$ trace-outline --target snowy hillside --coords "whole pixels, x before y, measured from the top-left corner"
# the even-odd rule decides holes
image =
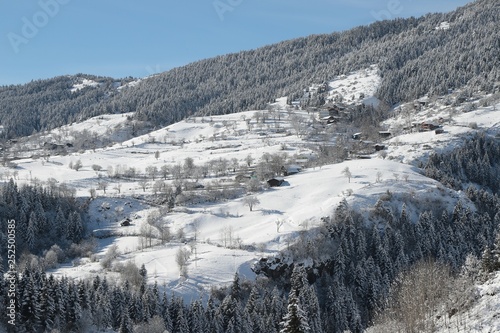
[[[450,191],[435,181],[426,178],[414,167],[407,164],[429,153],[428,144],[434,149],[447,149],[473,129],[469,125],[473,120],[479,128],[496,134],[500,123],[497,108],[483,107],[467,113],[437,104],[413,115],[412,121],[422,122],[432,114],[431,120],[447,117],[444,134],[405,131],[401,129],[407,119],[402,115],[388,121],[386,125],[400,134],[387,140],[387,156],[374,152],[371,159],[347,161],[319,168],[307,168],[315,158],[314,142],[310,142],[304,134],[319,124],[319,115],[286,108],[282,98],[275,105],[275,112],[251,111],[222,116],[192,118],[132,139],[128,139],[130,125],[127,115],[105,115],[53,131],[48,138],[62,138],[71,141],[71,132],[92,131],[96,137],[107,135],[118,143],[106,148],[39,159],[23,158],[16,160],[16,176],[19,182],[50,182],[53,178],[76,189],[78,197],[89,197],[93,188],[98,197],[90,202],[91,228],[97,236],[108,235],[98,240],[98,254],[93,258],[81,259],[52,272],[58,275],[80,278],[98,273],[118,277],[113,271],[103,272],[98,260],[103,258],[111,245],[116,244],[120,252],[119,261],[131,260],[139,266],[143,264],[160,285],[165,285],[189,300],[217,285],[230,282],[236,270],[247,279],[256,278],[250,267],[261,256],[270,256],[294,241],[299,231],[316,227],[321,217],[330,216],[341,199],[347,198],[350,204],[368,216],[378,199],[386,193],[392,193],[396,208],[404,202],[411,207],[427,201],[438,212],[444,209],[450,210],[458,200],[467,201],[463,194]],[[209,176],[186,175],[202,192],[212,188],[236,188],[235,198],[181,205],[161,218],[172,234],[183,234],[183,236],[163,245],[155,238],[153,246],[144,248],[143,230],[149,215],[154,215],[159,208],[150,200],[158,190],[154,186],[161,180],[168,184],[175,184],[176,180],[171,171],[183,164],[189,157],[197,167],[224,160],[232,162]],[[281,154],[288,163],[300,164],[304,171],[285,177],[282,186],[252,193],[259,202],[251,212],[245,202],[244,185],[236,181],[237,175],[250,176],[257,161],[261,161],[266,154]],[[370,96],[369,85],[376,81],[376,67],[367,72],[365,84],[359,74],[334,81],[329,85],[337,90],[357,84],[366,96]],[[180,247],[194,253],[188,261],[188,277],[181,277],[175,259]],[[134,170],[135,177],[114,177],[119,170]],[[159,169],[168,166],[169,175],[162,178]],[[124,227],[119,224],[126,218],[131,219],[131,226]],[[347,179],[343,170],[350,169],[351,179]],[[148,175],[147,167],[154,168],[156,174]],[[81,162],[79,170],[69,167]],[[2,169],[5,175],[12,174],[6,169]],[[419,213],[415,207],[412,214]]]
[[[381,82],[381,79],[379,75],[379,70],[377,65],[373,65],[364,70],[351,73],[347,75],[343,75],[336,79],[328,83],[330,89],[327,101],[333,101],[340,98],[345,101],[356,102],[360,102],[366,105],[371,105],[375,107],[379,105],[380,101],[374,96]]]
[[[480,131],[484,132],[492,136],[500,136],[500,104],[498,99],[491,102],[492,106],[481,106],[482,101],[478,100],[464,103],[457,106],[450,105],[448,97],[437,99],[424,105],[415,105],[419,102],[405,104],[397,108],[394,112],[394,117],[384,122],[383,126],[387,127],[393,135],[387,142],[389,146],[387,153],[389,158],[406,163],[423,160],[432,152],[442,152],[451,150],[462,142],[464,137],[469,136]],[[427,124],[435,127],[435,129],[422,128]],[[492,97],[487,96],[482,99],[487,100]]]

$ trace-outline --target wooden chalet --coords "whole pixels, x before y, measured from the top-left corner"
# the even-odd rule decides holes
[[[271,187],[278,187],[282,185],[284,181],[284,179],[279,177],[277,177],[267,180],[267,184]]]

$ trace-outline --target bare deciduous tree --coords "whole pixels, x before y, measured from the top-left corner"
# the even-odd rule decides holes
[[[145,170],[147,175],[153,180],[155,180],[155,178],[158,172],[158,170],[156,166],[147,166]]]
[[[82,160],[78,160],[73,164],[73,168],[75,171],[79,171],[83,166],[82,162],[80,161]]]
[[[180,273],[179,273],[181,277],[188,277],[187,264],[190,257],[191,253],[188,249],[182,248],[181,246],[176,253],[176,262],[179,268]]]
[[[342,174],[346,177],[348,178],[348,182],[350,183],[350,179],[352,178],[352,174],[349,168],[350,167],[346,167],[342,170]]]
[[[253,196],[248,196],[243,199],[243,201],[244,205],[249,207],[250,211],[253,211],[253,207],[259,204],[260,204],[260,202],[257,197]]]
[[[250,154],[246,156],[245,161],[246,162],[248,167],[250,167],[254,160],[252,156]]]
[[[154,246],[153,245],[152,241],[155,235],[154,231],[154,227],[149,223],[148,222],[144,222],[141,226],[140,230],[141,238],[140,240],[141,244],[141,248],[150,247]]]
[[[117,191],[117,193],[121,193],[121,188],[122,184],[120,183],[118,183],[114,185],[113,188],[113,189]]]
[[[279,234],[281,226],[284,224],[284,220],[278,219],[275,222],[277,231]]]
[[[143,192],[145,192],[149,185],[149,183],[146,179],[142,179],[138,181],[139,186],[143,189]]]
[[[162,165],[160,168],[160,173],[162,177],[166,180],[169,172],[169,169],[167,165]]]
[[[429,332],[434,331],[434,318],[438,310],[452,291],[453,279],[448,266],[432,261],[421,261],[414,266],[409,270],[402,273],[391,288],[389,297],[388,306],[384,311],[380,312],[375,321],[378,322],[378,326],[385,331],[412,332]],[[390,330],[387,325],[391,325]]]
[[[103,193],[106,193],[106,190],[109,184],[107,183],[109,182],[103,181],[99,181],[98,184],[98,189],[103,191]]]
[[[104,256],[100,261],[101,266],[104,268],[110,268],[111,266],[112,261],[117,258],[120,254],[120,250],[119,252],[118,247],[115,243],[109,247]]]

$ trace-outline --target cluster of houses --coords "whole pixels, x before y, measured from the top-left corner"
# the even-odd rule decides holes
[[[348,120],[351,118],[352,108],[351,106],[340,103],[336,103],[332,104],[328,104],[316,110],[318,111],[320,120],[325,123],[328,124],[336,123],[344,120]]]
[[[444,133],[443,126],[444,119],[443,118],[439,118],[437,123],[431,121],[415,122],[411,124],[411,127],[404,127],[403,129],[407,131],[415,131],[422,132],[431,131],[435,131],[436,134],[440,134]]]
[[[58,151],[65,151],[66,148],[72,148],[73,146],[73,144],[72,143],[60,144],[45,142],[44,141],[43,148],[47,150]]]
[[[302,166],[295,164],[289,164],[281,167],[281,172],[278,176],[270,178],[266,181],[269,187],[278,187],[282,185],[286,182],[284,177],[294,175],[302,171]],[[256,177],[253,172],[250,176],[246,175],[240,174],[235,177],[235,180],[240,183],[243,183],[249,180],[253,177]]]

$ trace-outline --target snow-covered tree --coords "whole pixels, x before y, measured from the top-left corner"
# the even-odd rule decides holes
[[[311,332],[308,322],[307,316],[305,312],[301,307],[300,301],[296,291],[293,288],[289,295],[288,305],[287,309],[287,313],[284,317],[282,322],[280,323],[281,327],[280,333],[307,333]]]
[[[348,182],[350,183],[350,179],[352,178],[352,174],[349,168],[350,167],[346,167],[342,170],[342,174],[347,178],[348,178]]]
[[[250,211],[253,211],[254,206],[255,206],[261,203],[260,202],[257,197],[253,196],[245,196],[247,197],[243,198],[243,204],[246,206],[248,206]]]

